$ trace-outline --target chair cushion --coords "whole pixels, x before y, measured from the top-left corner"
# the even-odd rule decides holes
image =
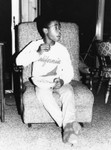
[[[24,122],[27,123],[35,123],[50,122],[54,122],[54,121],[44,107],[39,101],[36,96],[36,91],[35,93],[34,85],[30,82],[28,81],[24,83],[26,87],[26,90],[23,95],[23,105],[25,106],[24,109]],[[71,85],[73,86],[75,95],[75,100],[76,106],[75,104],[76,112],[76,120],[79,122],[91,122],[92,118],[92,111],[94,99],[93,95],[90,90],[79,81],[72,80]],[[61,106],[61,102],[59,101],[59,97],[56,95],[55,94],[57,102],[59,106]]]
[[[91,105],[93,104],[94,100],[94,98],[92,92],[87,88],[88,87],[84,85],[79,81],[75,81],[74,79],[71,83],[72,87],[73,86],[75,97],[76,107],[78,104],[78,106],[80,105],[84,107],[85,106],[90,104]],[[26,90],[24,94],[23,95],[24,105],[35,106],[39,107],[37,106],[41,105],[39,101],[37,99],[35,89],[33,84],[29,81],[24,83],[26,87]],[[58,100],[59,98],[57,94],[53,95],[56,97],[58,104],[58,105],[62,105],[58,102],[61,102]]]

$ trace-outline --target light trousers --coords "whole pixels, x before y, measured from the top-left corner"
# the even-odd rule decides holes
[[[64,85],[59,89],[54,90],[49,88],[42,88],[36,87],[36,95],[38,99],[43,105],[45,108],[56,122],[60,128],[62,126],[64,127],[67,123],[71,123],[71,122],[75,121],[75,105],[74,92],[72,86],[69,84],[65,84],[67,85]],[[58,104],[55,96],[54,95],[56,92],[59,96],[59,103],[61,103],[61,108]]]

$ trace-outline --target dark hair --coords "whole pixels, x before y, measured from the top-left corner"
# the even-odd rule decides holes
[[[46,15],[48,16],[39,16],[34,20],[36,23],[38,31],[42,37],[44,37],[43,28],[48,28],[49,25],[51,21],[56,21],[54,20],[60,21],[54,16],[50,16]]]

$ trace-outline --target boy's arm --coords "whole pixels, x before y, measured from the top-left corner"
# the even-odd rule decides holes
[[[66,84],[70,82],[74,77],[74,73],[72,64],[70,56],[67,50],[65,54],[62,58],[62,59],[59,70],[60,70],[60,77],[64,82],[64,84]]]
[[[17,65],[21,65],[24,66],[24,67],[37,60],[39,56],[39,55],[38,51],[37,53],[38,47],[36,43],[36,41],[34,41],[32,42],[21,51],[18,55],[16,59],[16,63]]]

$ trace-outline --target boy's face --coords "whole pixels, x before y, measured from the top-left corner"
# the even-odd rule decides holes
[[[60,40],[61,36],[61,27],[59,22],[57,21],[52,21],[48,26],[47,30],[46,28],[47,32],[45,32],[45,34],[47,39],[55,42]]]

